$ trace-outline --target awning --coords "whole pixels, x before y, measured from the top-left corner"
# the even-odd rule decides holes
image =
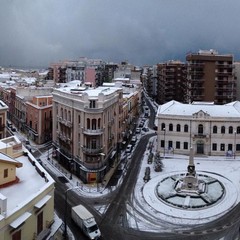
[[[10,224],[11,227],[15,229],[18,227],[28,219],[32,214],[28,212],[25,212],[25,213],[11,223]]]
[[[50,195],[46,195],[46,196],[39,201],[39,202],[34,205],[34,207],[38,208],[39,209],[43,207],[43,205],[47,203],[47,201],[52,197]]]

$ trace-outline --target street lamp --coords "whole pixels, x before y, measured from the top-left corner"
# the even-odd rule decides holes
[[[236,156],[236,131],[234,131],[234,160]]]
[[[71,160],[70,163],[70,180],[72,180],[72,176],[73,166],[74,162],[73,164],[73,160]]]
[[[51,147],[48,147],[48,155],[47,159],[50,160],[49,153],[49,148]]]
[[[65,205],[64,220],[64,230],[63,235],[64,239],[68,239],[67,228],[67,205],[68,191],[79,188],[80,187],[70,187],[72,188],[68,188],[65,192]]]

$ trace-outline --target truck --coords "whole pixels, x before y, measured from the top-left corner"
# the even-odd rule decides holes
[[[101,235],[101,233],[96,222],[94,217],[87,209],[87,208],[80,204],[81,205],[79,205],[72,207],[71,212],[71,217],[72,219],[76,224],[83,232],[89,239],[93,240],[100,239]]]

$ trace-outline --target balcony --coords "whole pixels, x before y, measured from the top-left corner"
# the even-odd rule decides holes
[[[202,86],[196,85],[194,85],[189,88],[192,90],[201,90],[206,89]]]
[[[234,66],[234,65],[226,63],[216,63],[216,64],[220,69],[220,67],[223,68],[233,68]]]
[[[194,133],[192,137],[195,138],[201,138],[201,139],[205,138],[209,138],[209,135],[207,134],[199,133],[195,133],[195,135]]]
[[[91,148],[86,146],[82,146],[82,151],[86,154],[92,155],[96,155],[102,153],[103,149],[103,147],[101,146],[95,148]]]
[[[68,127],[72,127],[72,122],[69,121],[64,119],[61,117],[57,117],[58,123],[59,121],[62,125],[63,124]]]
[[[90,113],[95,113],[93,114],[98,113],[102,113],[103,112],[103,108],[102,107],[100,108],[95,107],[97,108],[91,108],[87,105],[85,106],[84,107],[84,111]]]
[[[103,129],[93,129],[95,130],[91,129],[83,129],[83,133],[87,135],[92,135],[90,136],[97,135],[102,135],[103,133]]]
[[[232,72],[216,72],[216,75],[219,76],[232,76]]]
[[[71,142],[71,138],[68,136],[62,133],[58,132],[57,131],[57,135],[60,140],[61,138],[61,140],[66,142],[69,143]]]
[[[232,79],[228,77],[228,79],[223,79],[216,77],[215,80],[217,82],[223,84],[235,83],[237,81],[234,79]]]
[[[207,135],[201,134],[197,133],[199,134],[194,134],[194,137],[201,138],[206,138]]]
[[[194,82],[204,82],[206,80],[202,78],[195,78],[197,77],[189,79],[189,81]]]

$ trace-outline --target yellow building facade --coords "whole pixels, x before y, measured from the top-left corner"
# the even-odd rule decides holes
[[[1,191],[0,196],[0,240],[21,240],[45,239],[51,232],[51,227],[54,221],[54,181],[46,171],[24,147],[17,137],[13,136],[6,139],[2,139],[0,142],[0,187]]]

